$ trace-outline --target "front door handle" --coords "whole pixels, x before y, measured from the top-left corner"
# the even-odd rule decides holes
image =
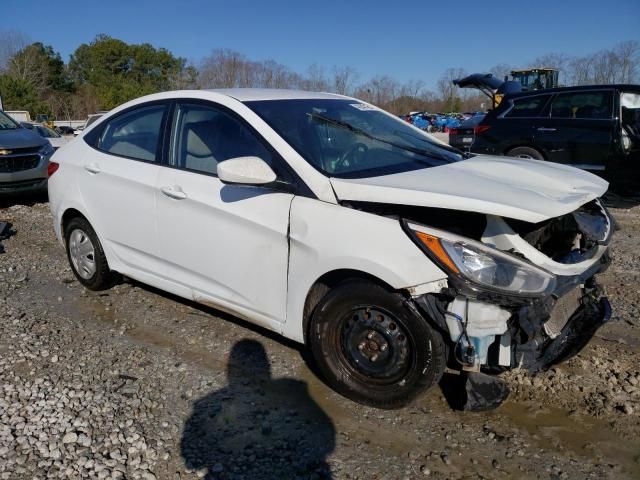
[[[558,130],[556,128],[544,127],[540,127],[536,129],[538,130],[536,131],[547,132],[554,132]]]
[[[84,169],[90,173],[95,174],[97,174],[101,172],[101,170],[98,164],[94,163],[92,164],[88,164],[84,166]]]
[[[186,199],[187,197],[186,193],[178,186],[165,186],[160,188],[161,192],[167,196],[171,198],[179,200]]]

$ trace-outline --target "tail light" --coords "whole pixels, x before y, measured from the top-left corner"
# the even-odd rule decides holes
[[[476,136],[481,134],[487,131],[491,128],[489,125],[479,125],[475,127],[474,128],[474,133]]]
[[[453,135],[457,135],[459,134],[459,130],[456,128],[450,128],[449,131],[450,136],[451,134]]]
[[[58,169],[59,167],[59,163],[55,162],[49,162],[47,172],[49,177],[53,175]]]

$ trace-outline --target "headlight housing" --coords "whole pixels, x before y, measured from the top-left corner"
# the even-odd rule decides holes
[[[47,141],[44,145],[40,148],[39,153],[45,157],[50,157],[55,151],[53,147],[50,142]]]
[[[507,294],[523,296],[543,296],[549,294],[556,287],[556,279],[554,275],[517,258],[513,256],[470,240],[456,239],[448,239],[418,231],[412,230],[415,237],[431,257],[452,274],[459,276],[482,288]]]

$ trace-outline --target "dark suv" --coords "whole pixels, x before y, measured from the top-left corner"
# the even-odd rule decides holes
[[[470,152],[546,160],[570,165],[599,173],[619,187],[640,189],[640,85],[609,85],[569,87],[507,94],[498,106],[485,116]]]

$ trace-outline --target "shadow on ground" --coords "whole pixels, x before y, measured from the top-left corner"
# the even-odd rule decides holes
[[[272,379],[270,364],[263,346],[257,341],[244,339],[238,342],[232,348],[228,362],[228,385],[193,402],[193,410],[184,427],[181,443],[181,453],[187,468],[202,472],[209,479],[332,479],[326,460],[335,447],[335,428],[330,419],[309,395],[306,383],[297,379]]]
[[[625,209],[632,208],[640,204],[640,191],[632,192],[618,193],[620,192],[613,192],[610,190],[605,194],[604,199],[604,203],[607,207],[614,208],[618,208]]]
[[[18,194],[4,194],[0,195],[0,209],[2,209],[17,205],[29,206],[33,206],[37,203],[44,203],[48,201],[48,196],[46,192],[40,193]],[[0,214],[0,220],[2,219]]]

